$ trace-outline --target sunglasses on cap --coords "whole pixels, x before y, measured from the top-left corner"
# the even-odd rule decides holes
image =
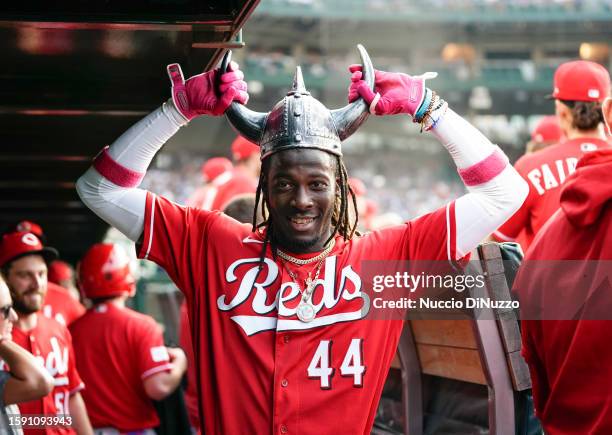
[[[0,307],[0,314],[2,317],[5,320],[9,318],[11,309],[14,307],[12,306],[14,305],[10,304],[8,305],[7,305]]]

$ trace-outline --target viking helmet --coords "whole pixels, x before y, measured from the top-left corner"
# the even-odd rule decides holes
[[[342,155],[341,142],[355,132],[365,121],[369,115],[368,104],[361,98],[340,109],[329,110],[306,90],[300,67],[298,65],[291,90],[277,103],[269,113],[254,112],[238,102],[233,102],[227,110],[226,115],[230,123],[239,134],[260,146],[262,160],[274,153],[284,150],[298,148],[319,149],[337,155]],[[363,78],[370,88],[374,89],[374,69],[368,54],[362,45],[358,45],[363,67]],[[221,69],[226,72],[231,58],[231,54],[229,50],[223,60]]]

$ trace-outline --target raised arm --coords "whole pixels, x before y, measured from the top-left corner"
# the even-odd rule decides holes
[[[414,122],[421,124],[421,129],[433,133],[448,150],[469,193],[458,199],[455,204],[456,232],[456,259],[460,258],[475,248],[479,242],[500,226],[518,210],[528,195],[528,185],[510,164],[505,154],[473,126],[449,108],[447,103],[434,92],[425,86],[425,80],[436,77],[436,73],[427,73],[421,76],[410,76],[405,74],[376,71],[375,92],[371,91],[361,79],[360,67],[353,65],[350,69],[353,74],[351,86],[349,90],[349,102],[361,95],[370,105],[370,111],[377,115],[399,114],[404,113],[413,117]]]
[[[4,405],[8,405],[37,399],[49,394],[53,388],[53,379],[44,368],[37,361],[33,355],[7,338],[2,338],[0,342],[0,356],[10,368],[10,375],[4,387],[2,400]]]
[[[238,101],[246,105],[248,99],[247,88],[237,64],[233,63],[228,71],[220,76],[219,69],[197,75],[185,81],[179,64],[168,65],[168,73],[172,82],[172,98],[129,129],[111,145],[103,149],[94,160],[92,167],[77,180],[77,192],[84,203],[101,218],[120,231],[136,243],[143,232],[146,192],[138,187],[154,156],[164,143],[192,119],[201,115],[210,115],[217,116],[223,114],[232,101]],[[220,83],[216,90],[217,79]]]

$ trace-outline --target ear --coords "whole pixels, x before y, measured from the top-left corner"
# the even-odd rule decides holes
[[[605,124],[608,130],[608,134],[612,136],[612,97],[607,97],[602,104],[602,111]]]
[[[567,137],[568,132],[571,128],[572,124],[572,118],[571,109],[567,106],[558,100],[555,100],[555,115],[556,115],[562,130]]]

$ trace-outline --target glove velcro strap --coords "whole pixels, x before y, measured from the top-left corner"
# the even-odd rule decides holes
[[[507,157],[497,146],[494,151],[485,159],[467,168],[459,169],[458,172],[463,181],[466,186],[473,186],[485,183],[491,180],[501,173],[505,169],[509,162]]]
[[[173,100],[177,108],[185,118],[191,112],[189,106],[183,73],[181,68],[178,63],[167,65],[167,72],[172,84],[172,88]]]
[[[93,166],[101,175],[113,183],[121,187],[130,188],[138,186],[143,178],[145,174],[130,169],[123,166],[114,160],[113,160],[108,151],[108,145],[94,158]]]
[[[375,110],[376,106],[380,100],[381,96],[380,93],[376,93],[370,104],[369,108],[369,112],[372,114],[375,114]]]

